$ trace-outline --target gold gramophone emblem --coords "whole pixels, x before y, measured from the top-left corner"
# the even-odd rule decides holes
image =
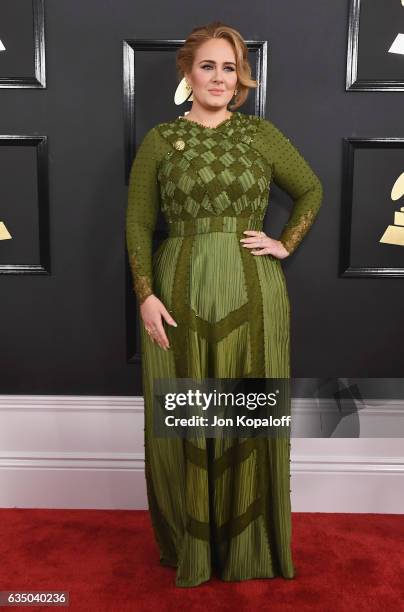
[[[179,139],[174,144],[174,145],[177,150],[183,150],[185,146],[185,142],[183,140]]]
[[[12,239],[10,238],[12,238],[6,226],[5,226],[4,222],[0,222],[0,240]]]
[[[404,207],[401,207],[400,211],[394,212],[394,225],[389,225],[385,231],[379,242],[383,243],[392,244],[400,246],[404,246]],[[395,201],[401,198],[404,194],[404,171],[397,179],[392,189],[391,195],[391,199]]]

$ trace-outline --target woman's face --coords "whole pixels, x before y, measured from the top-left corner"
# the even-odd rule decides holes
[[[212,39],[207,41],[197,49],[194,60],[192,71],[185,75],[193,90],[193,99],[202,106],[217,109],[227,106],[233,97],[237,82],[236,59],[232,45],[226,39]]]

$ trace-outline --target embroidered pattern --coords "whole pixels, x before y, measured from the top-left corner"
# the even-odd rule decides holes
[[[130,264],[134,281],[134,290],[140,305],[147,297],[153,293],[151,277],[147,276],[140,273],[140,267],[137,256],[133,252],[130,257]]]
[[[316,211],[310,208],[307,212],[299,216],[297,223],[294,224],[290,222],[287,223],[279,239],[291,255],[300,243],[314,221],[316,215]]]
[[[239,214],[245,211],[262,211],[262,219],[268,202],[269,173],[266,159],[250,145],[260,122],[257,117],[235,113],[231,120],[227,120],[215,128],[211,128],[180,118],[172,122],[157,126],[160,135],[170,143],[174,149],[172,155],[166,155],[159,167],[158,178],[161,188],[162,209],[170,222],[179,218],[206,216],[206,212],[212,215],[229,214]],[[179,147],[178,143],[185,144]]]

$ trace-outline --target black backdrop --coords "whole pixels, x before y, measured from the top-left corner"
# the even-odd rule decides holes
[[[125,178],[125,125],[123,107],[123,41],[127,39],[184,39],[193,27],[217,18],[239,29],[246,39],[268,41],[268,68],[265,115],[287,134],[319,175],[324,187],[324,203],[313,228],[294,255],[283,262],[291,304],[292,326],[292,373],[294,377],[400,377],[403,371],[402,308],[404,293],[402,278],[342,278],[338,277],[339,233],[342,186],[342,138],[349,136],[404,136],[401,92],[345,92],[348,2],[258,1],[246,2],[223,1],[151,3],[128,0],[61,0],[45,3],[46,88],[0,88],[0,135],[46,136],[49,203],[49,274],[0,273],[0,394],[57,394],[124,395],[141,394],[140,362],[130,360],[132,317],[136,304],[130,293],[124,236],[127,189]],[[21,156],[6,164],[8,147],[2,148],[0,222],[12,207],[37,207],[36,181],[26,171],[38,172],[30,150],[20,147]],[[162,92],[158,61],[152,61],[147,79],[137,80],[137,143],[150,124],[168,120],[185,109],[173,109],[172,99],[176,84],[173,62],[171,90]],[[273,185],[265,230],[276,239],[288,217],[292,201]],[[29,261],[38,261],[36,250],[37,227],[27,211],[26,241],[33,240]],[[0,241],[0,264],[9,263],[4,254],[10,241]],[[15,43],[27,30],[14,31]],[[153,116],[148,116],[148,101],[152,100]],[[137,61],[140,70],[144,52]],[[26,43],[20,51],[26,57]]]

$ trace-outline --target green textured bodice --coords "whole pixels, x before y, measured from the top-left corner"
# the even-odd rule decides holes
[[[314,221],[322,201],[322,185],[307,162],[286,136],[271,121],[235,111],[230,118],[211,128],[182,117],[157,125],[147,132],[134,159],[130,174],[126,223],[126,239],[135,292],[140,304],[153,292],[152,263],[152,237],[159,209],[164,213],[169,229],[169,236],[183,235],[209,223],[212,231],[230,231],[239,217],[245,217],[246,227],[262,230],[272,180],[289,194],[294,203],[289,219],[279,238],[290,254],[295,250]]]

